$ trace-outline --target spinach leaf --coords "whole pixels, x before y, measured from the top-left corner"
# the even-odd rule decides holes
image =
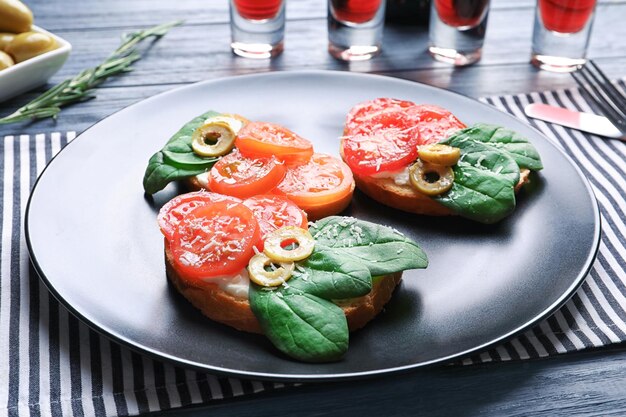
[[[219,160],[219,157],[199,157],[193,150],[191,142],[185,142],[181,141],[166,145],[164,149],[161,151],[166,161],[172,165],[175,166],[191,168],[201,168],[205,170]]]
[[[315,295],[328,300],[351,298],[368,294],[372,288],[372,279],[369,270],[360,263],[348,258],[344,258],[329,250],[317,249],[305,260],[299,263],[292,277],[288,282],[288,286],[296,288],[309,294]]]
[[[506,152],[490,146],[478,141],[468,140],[461,137],[451,140],[450,145],[461,149],[461,158],[456,166],[461,168],[472,166],[478,169],[487,171],[505,178],[514,186],[519,181],[520,173],[519,167],[513,158]]]
[[[316,251],[332,252],[334,256],[361,264],[369,270],[371,275],[384,275],[409,269],[424,268],[428,265],[427,257],[417,244],[398,231],[388,227],[348,217],[331,216],[317,221],[311,228],[311,232],[316,241]]]
[[[330,301],[354,298],[368,294],[372,288],[372,275],[385,275],[407,269],[426,267],[428,262],[425,254],[417,245],[399,232],[384,226],[347,217],[331,216],[313,223],[310,230],[316,239],[315,250],[306,260],[299,262],[293,275],[287,283],[273,289],[263,288],[251,282],[249,293],[250,305],[264,332],[277,348],[290,356],[303,361],[316,362],[337,360],[346,352],[348,345],[348,330],[346,318],[342,309]]]
[[[479,141],[509,154],[521,168],[527,168],[531,170],[541,170],[543,167],[539,153],[529,141],[518,133],[508,129],[498,126],[480,123],[457,132],[442,142],[453,146],[460,141],[465,140]]]
[[[348,346],[349,332],[346,318],[342,309],[331,302],[310,294],[290,288],[279,287],[273,290],[268,290],[252,283],[249,292],[249,299],[252,310],[259,321],[265,334],[279,350],[296,359],[309,362],[321,362],[339,360],[347,350]]]
[[[482,223],[491,224],[499,221],[511,213],[516,207],[514,188],[520,179],[520,166],[532,169],[542,169],[541,161],[535,148],[524,138],[512,131],[497,126],[478,124],[455,133],[441,142],[461,149],[461,160],[453,167],[455,178],[452,188],[447,192],[433,198],[459,215]]]
[[[200,174],[207,170],[204,168],[200,168],[192,169],[175,167],[165,162],[163,153],[159,151],[150,158],[143,180],[143,186],[146,193],[153,194],[161,190],[171,182],[177,180]]]
[[[455,179],[451,190],[439,196],[432,197],[437,201],[462,216],[482,223],[489,224],[495,223],[507,216],[516,208],[514,184],[509,178],[493,172],[464,163],[459,163],[454,168]]]
[[[191,146],[192,135],[195,129],[201,126],[207,118],[219,115],[219,113],[213,111],[209,111],[195,118],[187,123],[176,133],[170,138],[164,147],[150,158],[144,177],[143,182],[146,193],[153,194],[163,189],[169,182],[200,174],[211,168],[220,158],[202,157],[196,155]]]

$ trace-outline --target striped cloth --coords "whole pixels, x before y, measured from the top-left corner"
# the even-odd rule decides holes
[[[285,385],[219,377],[184,369],[144,357],[96,333],[72,315],[52,297],[30,265],[23,233],[23,222],[27,199],[36,178],[54,154],[75,137],[74,131],[65,134],[5,136],[0,144],[0,293],[0,415],[17,416],[87,416],[130,415],[200,403],[273,389]]]
[[[463,364],[543,357],[626,341],[626,142],[602,138],[575,130],[529,118],[524,115],[523,108],[528,104],[537,102],[559,106],[579,111],[594,112],[577,89],[486,98],[482,100],[501,110],[509,113],[530,124],[559,146],[576,162],[590,182],[599,204],[602,226],[601,240],[598,255],[584,283],[574,296],[557,312],[527,332],[497,347],[463,360]],[[624,79],[615,83],[626,92]]]
[[[180,368],[144,357],[101,336],[81,323],[51,296],[30,266],[22,233],[25,204],[34,181],[49,159],[76,135],[72,132],[65,134],[5,136],[0,144],[0,303],[0,414],[14,416],[84,416],[129,415],[199,403],[277,388],[283,385],[218,377]],[[626,144],[602,139],[565,128],[525,119],[522,109],[529,102],[544,102],[581,110],[591,110],[578,93],[574,90],[489,98],[485,101],[530,123],[563,148],[573,158],[590,180],[599,201],[603,225],[602,241],[598,257],[586,281],[571,301],[548,319],[522,335],[488,351],[463,360],[463,364],[541,357],[626,341]]]

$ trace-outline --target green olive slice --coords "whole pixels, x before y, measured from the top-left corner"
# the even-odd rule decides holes
[[[454,179],[454,173],[451,167],[447,166],[432,164],[419,160],[409,168],[409,177],[412,185],[420,192],[427,195],[432,196],[443,194],[452,187]]]
[[[220,115],[218,116],[211,117],[204,122],[204,124],[215,122],[224,123],[228,125],[233,131],[236,135],[247,122],[248,121],[240,116],[232,115]]]
[[[192,133],[192,149],[197,155],[205,157],[212,157],[225,155],[233,149],[236,135],[228,123],[220,121],[210,121],[210,119]]]
[[[419,159],[425,162],[438,165],[449,166],[455,165],[460,160],[460,149],[448,145],[435,143],[437,144],[431,144],[419,147]]]
[[[272,287],[281,285],[291,278],[295,266],[293,262],[279,262],[277,268],[275,264],[276,262],[263,253],[260,253],[253,256],[250,260],[248,266],[248,271],[250,279],[257,284],[266,287]]]
[[[293,262],[302,260],[310,256],[313,251],[315,244],[315,240],[307,230],[294,226],[285,226],[270,233],[265,237],[264,244],[264,253],[274,261],[283,262]]]

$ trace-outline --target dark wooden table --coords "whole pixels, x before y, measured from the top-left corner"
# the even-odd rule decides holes
[[[36,23],[72,42],[73,51],[68,63],[51,81],[56,82],[98,62],[117,46],[120,33],[176,19],[185,19],[185,24],[151,47],[145,59],[135,64],[135,72],[110,80],[97,91],[97,99],[65,109],[58,120],[0,126],[0,135],[72,130],[79,132],[106,116],[134,102],[172,88],[197,81],[247,73],[301,69],[326,69],[378,73],[441,87],[474,97],[572,87],[574,83],[570,76],[539,71],[528,64],[534,8],[532,0],[493,0],[483,59],[471,68],[456,69],[433,61],[427,54],[427,30],[421,26],[388,25],[385,31],[384,54],[369,62],[346,64],[335,61],[326,52],[326,13],[324,0],[289,0],[285,53],[271,61],[255,61],[234,57],[230,51],[227,0],[26,0],[36,14]],[[626,415],[626,344],[608,348],[546,359],[465,367],[441,366],[405,374],[360,381],[308,385],[214,403],[207,407],[173,411],[170,415],[254,416],[297,415],[301,416],[346,415],[379,416],[410,415]],[[626,1],[614,0],[599,3],[589,55],[612,77],[626,76]],[[38,94],[33,92],[0,104],[0,114],[9,113]]]

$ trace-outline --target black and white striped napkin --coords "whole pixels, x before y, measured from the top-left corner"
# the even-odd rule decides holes
[[[251,381],[220,377],[184,369],[144,357],[99,335],[72,315],[52,297],[30,265],[23,233],[23,223],[27,199],[35,180],[52,156],[76,136],[74,132],[58,133],[35,135],[3,136],[0,146],[0,415],[17,416],[88,416],[135,415],[144,412],[173,408],[254,393],[283,386],[283,384]]]
[[[559,106],[579,111],[594,112],[577,89],[485,98],[484,101],[530,124],[563,149],[581,169],[590,182],[599,204],[602,226],[601,240],[598,255],[584,283],[571,300],[549,318],[525,333],[493,349],[463,360],[463,364],[543,357],[626,341],[626,143],[596,136],[560,126],[528,118],[524,115],[523,108],[528,104],[537,102]],[[626,91],[624,80],[620,80],[616,85]]]
[[[128,415],[201,403],[277,388],[284,385],[219,377],[177,367],[142,356],[101,336],[81,323],[51,296],[30,266],[23,235],[23,217],[29,192],[38,174],[53,155],[75,136],[74,132],[34,135],[4,136],[0,144],[0,414],[12,416],[49,415],[55,416]],[[586,281],[571,300],[551,317],[525,333],[493,349],[463,360],[462,364],[542,357],[626,341],[626,144],[603,139],[558,126],[526,119],[521,109],[529,102],[544,102],[581,110],[590,110],[576,90],[489,98],[485,101],[530,123],[563,148],[576,162],[591,182],[599,202],[603,225],[602,241],[597,259]]]

